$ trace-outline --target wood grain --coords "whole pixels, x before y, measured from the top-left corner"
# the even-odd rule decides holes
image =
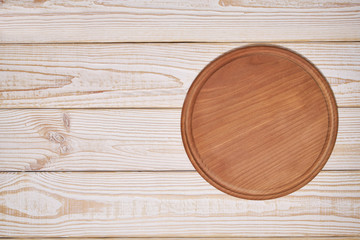
[[[299,189],[309,182],[322,170],[330,156],[334,147],[338,130],[338,111],[334,96],[328,83],[316,67],[301,56],[284,48],[264,45],[257,45],[237,49],[229,52],[216,59],[204,68],[191,85],[184,102],[181,119],[181,132],[185,150],[194,167],[205,180],[220,190],[236,197],[255,200],[273,199],[287,195]]]
[[[207,183],[195,172],[149,173],[106,173],[102,172],[94,173],[75,172],[69,173],[0,173],[0,217],[1,221],[0,236],[5,237],[37,237],[63,236],[82,237],[92,236],[127,237],[201,237],[284,236],[347,236],[360,234],[360,172],[322,172],[309,184],[302,189],[286,197],[265,201],[251,201],[234,198],[220,192]]]
[[[0,45],[0,108],[68,108],[145,107],[149,108],[154,107],[182,107],[187,90],[200,71],[212,60],[222,54],[232,49],[246,45],[248,43],[194,44],[162,44],[81,44],[71,45],[67,44],[33,45]],[[335,94],[338,106],[343,107],[360,106],[360,43],[282,43],[281,46],[287,47],[302,54],[315,64],[329,81]]]
[[[40,109],[2,109],[0,113],[0,171],[7,171],[103,171],[107,170],[130,171],[148,170],[153,171],[176,170],[194,170],[183,148],[180,131],[180,109],[157,109],[149,110],[139,109],[66,109],[62,110]],[[339,110],[339,131],[334,151],[325,167],[326,170],[360,170],[360,108],[344,108]]]
[[[123,1],[109,0],[103,1],[89,0],[71,1],[43,0],[29,1],[3,0],[0,4],[0,42],[7,43],[90,42],[161,42],[196,41],[209,42],[260,41],[355,41],[360,40],[360,4],[357,0],[340,1],[336,0],[296,1],[231,0],[171,1],[166,0],[146,1]]]
[[[35,171],[31,172],[0,172],[0,238],[49,239],[71,236],[78,240],[90,237],[113,237],[130,240],[155,238],[180,240],[184,237],[222,239],[238,239],[277,240],[288,238],[295,240],[320,240],[326,238],[353,240],[360,237],[360,173],[360,160],[360,110],[345,107],[360,107],[360,42],[360,15],[360,3],[356,0],[275,1],[253,0],[217,0],[181,1],[159,0],[146,1],[86,0],[0,0],[0,46],[0,152],[0,171]],[[180,136],[180,109],[73,109],[78,108],[181,108],[187,90],[199,72],[214,58],[227,51],[248,44],[227,42],[278,42],[302,54],[313,62],[330,82],[340,109],[339,133],[335,149],[325,168],[333,171],[320,173],[309,185],[287,197],[268,201],[243,201],[223,194],[206,183],[193,169],[183,149]],[[161,172],[101,172],[97,171],[165,171]],[[97,172],[40,172],[36,171],[92,171]]]

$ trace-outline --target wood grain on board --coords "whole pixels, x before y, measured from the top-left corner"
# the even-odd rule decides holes
[[[307,0],[303,1],[225,0],[174,1],[170,0],[137,1],[95,0],[0,0],[0,237],[10,239],[59,239],[63,237],[81,237],[72,240],[109,237],[129,240],[154,238],[179,240],[183,237],[219,237],[211,239],[244,240],[254,237],[258,240],[281,240],[285,237],[295,240],[320,240],[326,238],[354,240],[360,237],[360,140],[360,107],[360,93],[360,2],[356,0]],[[316,65],[331,84],[339,107],[339,132],[334,151],[324,169],[315,179],[303,188],[286,197],[265,201],[249,201],[233,198],[213,188],[195,172],[184,151],[180,134],[180,112],[187,90],[200,71],[212,60],[227,51],[254,42],[278,43],[302,54]],[[174,109],[98,109],[94,108],[178,108]],[[130,171],[161,171],[157,172],[134,172]],[[30,172],[10,172],[6,171],[34,171]]]
[[[182,111],[181,122],[181,131],[185,150],[196,170],[211,184],[220,190],[236,197],[255,200],[271,199],[284,196],[297,190],[309,182],[322,170],[330,156],[334,147],[338,130],[338,111],[335,98],[327,81],[313,65],[301,56],[291,51],[274,46],[258,45],[233,50],[211,62],[197,77],[188,91]]]
[[[247,45],[246,43],[212,44],[171,44],[92,44],[60,45],[56,44],[44,45],[0,45],[0,108],[49,108],[142,107],[182,107],[187,90],[200,71],[211,61],[220,55],[232,49]],[[330,83],[335,94],[338,106],[342,107],[351,106],[360,106],[360,43],[286,43],[279,44],[302,54],[317,66]]]
[[[345,1],[333,0],[297,1],[231,0],[171,1],[167,0],[145,1],[88,0],[72,1],[60,0],[28,0],[24,1],[8,0],[1,0],[0,5],[0,42],[7,43],[38,43],[61,42],[173,42],[193,41],[212,42],[261,41],[360,41],[360,3],[355,0]]]
[[[180,131],[180,109],[91,109],[66,109],[62,110],[50,109],[2,109],[0,113],[0,171],[7,171],[85,171],[92,170],[99,171],[116,170],[127,171],[150,170],[158,171],[169,170],[194,170],[183,148]],[[339,112],[339,131],[336,144],[333,153],[325,166],[325,170],[360,170],[360,108],[341,108]]]
[[[248,236],[348,236],[360,234],[360,172],[322,172],[310,183],[300,190],[288,196],[273,200],[261,201],[251,201],[234,198],[217,190],[207,183],[196,172],[144,173],[86,172],[32,173],[0,173],[0,201],[2,208],[0,215],[0,237],[65,236],[74,237],[97,236],[148,237],[155,236],[170,237],[211,236],[215,237]]]

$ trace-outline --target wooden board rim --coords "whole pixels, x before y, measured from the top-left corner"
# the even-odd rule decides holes
[[[316,67],[316,66],[299,54],[289,49],[277,45],[261,44],[255,44],[234,49],[221,55],[208,64],[198,75],[193,82],[190,87],[185,98],[181,115],[181,132],[183,144],[190,161],[199,174],[209,183],[218,189],[226,193],[236,197],[253,200],[263,200],[281,197],[289,194],[301,188],[311,181],[323,168],[330,156],[335,145],[338,129],[338,113],[337,106],[334,94],[329,84],[326,79]],[[191,117],[195,100],[200,90],[209,77],[216,71],[223,66],[241,56],[251,53],[256,51],[264,51],[268,53],[272,53],[278,55],[285,55],[292,61],[300,66],[309,74],[310,74],[319,87],[325,100],[329,117],[329,126],[326,140],[322,150],[319,156],[312,166],[311,170],[302,175],[302,179],[293,184],[294,181],[288,184],[290,187],[286,190],[265,195],[256,195],[243,192],[236,192],[226,187],[220,182],[215,181],[213,177],[207,173],[206,169],[203,169],[198,163],[199,160],[194,152],[194,140],[191,133]],[[223,61],[224,57],[227,60]]]

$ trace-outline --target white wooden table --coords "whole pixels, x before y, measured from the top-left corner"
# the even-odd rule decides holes
[[[137,237],[206,237],[221,238],[262,237],[266,238],[289,237],[302,240],[319,237],[360,237],[360,1],[322,0],[303,1],[221,0],[177,1],[168,0],[140,1],[90,0],[65,1],[45,0],[24,1],[0,0],[0,237],[24,238],[69,237],[112,237],[116,238]],[[311,183],[291,195],[273,200],[253,201],[238,199],[218,191],[202,179],[190,164],[182,145],[180,131],[181,107],[187,90],[196,76],[206,64],[224,52],[255,42],[275,44],[295,50],[313,62],[330,82],[339,107],[339,132],[334,152],[323,170]]]

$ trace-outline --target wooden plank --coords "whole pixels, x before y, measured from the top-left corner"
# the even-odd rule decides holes
[[[212,60],[223,53],[232,49],[246,45],[246,43],[213,44],[93,44],[59,45],[55,44],[45,45],[0,45],[0,108],[69,108],[144,107],[181,107],[188,89],[192,82],[200,71]],[[319,68],[330,83],[340,107],[360,106],[360,43],[284,43],[280,45],[290,48],[302,54],[314,63]]]
[[[264,41],[355,41],[360,40],[360,5],[358,1],[354,0],[343,1],[337,0],[294,1],[230,0],[173,1],[163,0],[148,1],[144,0],[119,2],[115,0],[100,1],[92,0],[68,1],[44,0],[28,1],[2,0],[0,11],[0,42],[7,43],[90,42],[139,42],[200,41],[205,42]]]
[[[129,171],[150,170],[154,171],[175,170],[194,170],[183,148],[180,130],[181,109],[137,109],[77,109],[69,110],[33,109],[2,109],[0,113],[0,171],[101,171]],[[340,117],[338,138],[333,153],[325,167],[326,170],[360,170],[360,108],[344,108],[339,110]]]
[[[1,110],[0,117],[0,149],[0,170],[64,170],[68,171],[89,170],[170,170],[193,169],[182,146],[180,131],[180,109],[167,110],[59,110],[39,109],[35,110],[19,109],[15,110]]]
[[[21,173],[5,173],[0,173],[0,226],[0,236],[9,237],[33,236],[37,237],[86,237],[90,236],[113,237],[119,236],[124,237],[232,237],[256,236],[261,237],[274,236],[351,236],[360,234],[360,172],[323,172],[304,188],[288,196],[273,200],[259,201],[251,201],[234,198],[215,189],[194,172],[140,173],[99,172]]]

